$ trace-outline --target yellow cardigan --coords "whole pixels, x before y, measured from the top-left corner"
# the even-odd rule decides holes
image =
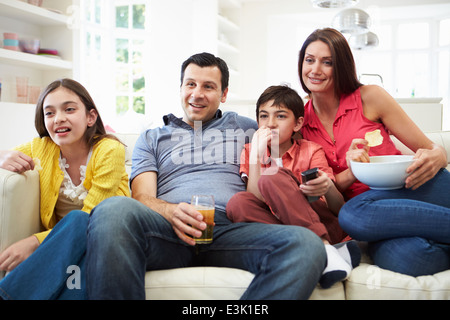
[[[83,183],[84,187],[88,190],[88,194],[84,201],[82,211],[89,213],[98,204],[105,199],[114,196],[130,196],[130,192],[128,184],[128,176],[125,169],[125,147],[119,142],[112,139],[104,138],[93,147],[93,152],[86,169],[86,177]],[[43,138],[34,138],[31,142],[18,146],[15,149],[33,158],[39,158],[42,169],[40,172],[40,211],[42,226],[46,231],[35,234],[41,244],[58,221],[54,210],[59,195],[59,191],[64,178],[64,174],[60,168],[59,164],[60,148],[48,137]]]

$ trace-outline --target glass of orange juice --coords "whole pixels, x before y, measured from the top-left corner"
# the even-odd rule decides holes
[[[194,238],[197,244],[210,244],[213,240],[213,236],[214,218],[215,208],[214,197],[211,195],[193,195],[191,199],[191,203],[196,209],[198,211],[203,215],[204,221],[207,225],[206,229],[202,231],[202,236],[198,238]]]

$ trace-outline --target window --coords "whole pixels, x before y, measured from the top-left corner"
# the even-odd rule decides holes
[[[425,22],[419,22],[415,23],[402,23],[398,25],[397,40],[397,48],[401,50],[404,49],[422,49],[430,47],[430,28],[429,23]]]
[[[145,118],[147,104],[146,87],[146,69],[144,63],[146,55],[148,34],[148,22],[146,18],[147,1],[143,0],[81,0],[82,12],[83,12],[81,32],[81,69],[80,76],[81,80],[93,96],[104,122],[114,131],[127,132],[137,132],[146,127]]]
[[[354,51],[357,63],[358,74],[380,74],[384,81],[384,88],[392,95],[397,98],[424,97],[441,97],[444,108],[443,113],[443,130],[450,130],[450,19],[437,17],[418,19],[414,22],[393,21],[381,22],[377,29],[377,33],[380,40],[379,46],[372,50]]]
[[[115,40],[115,51],[116,107],[116,114],[120,115],[125,113],[130,110],[140,114],[145,114],[145,77],[143,67],[143,61],[145,46],[145,35],[140,31],[145,30],[145,4],[116,5],[115,20],[115,27],[116,31]]]

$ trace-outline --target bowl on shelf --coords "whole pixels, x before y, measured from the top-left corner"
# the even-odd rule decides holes
[[[366,163],[353,161],[350,161],[350,167],[355,177],[361,182],[367,185],[372,189],[379,190],[388,190],[399,189],[403,187],[405,183],[405,180],[409,174],[405,170],[415,161],[412,155],[392,155],[390,156],[376,156],[370,157],[370,163]]]
[[[19,40],[19,47],[22,52],[30,53],[33,54],[37,54],[39,50],[40,46],[40,40],[36,39],[26,39],[24,40]]]

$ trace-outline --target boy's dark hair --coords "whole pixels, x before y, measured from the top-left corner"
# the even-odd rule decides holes
[[[185,71],[188,65],[192,63],[198,66],[203,67],[210,67],[217,66],[221,72],[221,79],[222,93],[228,88],[229,82],[229,70],[227,65],[225,61],[220,58],[213,55],[209,53],[204,52],[202,53],[196,54],[190,57],[182,64],[181,73],[181,85],[183,82]]]
[[[278,106],[282,106],[292,111],[296,119],[304,116],[304,103],[302,99],[296,91],[289,87],[284,85],[280,85],[278,86],[271,86],[266,89],[261,95],[257,101],[256,106],[256,119],[260,118],[259,117],[259,110],[262,105],[272,100],[273,100],[273,105]]]

